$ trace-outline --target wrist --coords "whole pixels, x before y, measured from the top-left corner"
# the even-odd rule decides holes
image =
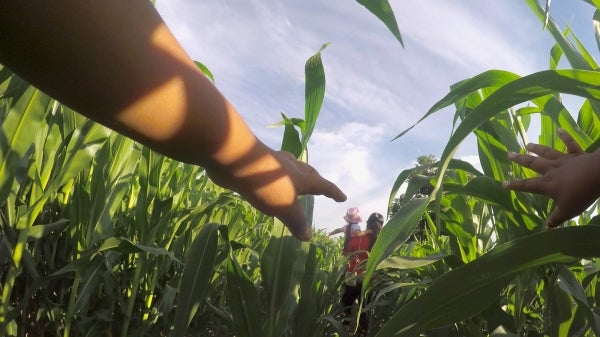
[[[294,197],[292,193],[295,189],[287,171],[279,159],[276,152],[268,147],[257,139],[253,146],[240,156],[234,158],[228,156],[219,160],[215,160],[212,164],[206,166],[209,177],[220,186],[234,190],[249,201],[256,207],[260,209],[260,205],[281,206],[288,206],[294,202]]]

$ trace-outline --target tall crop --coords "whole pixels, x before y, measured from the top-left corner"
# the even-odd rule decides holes
[[[402,183],[408,183],[406,202],[384,228],[370,258],[364,289],[368,291],[371,273],[378,269],[385,270],[403,292],[385,325],[378,331],[377,336],[453,335],[480,336],[494,332],[506,335],[595,336],[599,334],[596,293],[598,269],[595,259],[600,251],[593,238],[599,234],[595,219],[596,205],[563,228],[549,231],[544,228],[544,220],[554,206],[548,197],[501,189],[501,182],[515,177],[530,178],[536,174],[507,160],[508,152],[522,152],[528,140],[527,131],[533,119],[537,117],[542,130],[536,142],[562,150],[564,146],[555,134],[559,127],[570,133],[587,152],[598,148],[600,81],[597,64],[574,34],[567,29],[564,34],[541,5],[533,0],[527,2],[548,28],[556,41],[551,56],[552,69],[521,77],[508,71],[488,71],[453,85],[450,92],[430,109],[421,120],[446,107],[454,106],[456,126],[436,167],[436,176],[426,182],[435,188],[428,198],[411,198],[411,191],[417,191],[423,184],[423,179],[415,179],[414,169],[401,172],[391,194],[392,199]],[[470,134],[475,134],[482,172],[452,157],[456,148]],[[429,235],[425,241],[409,245],[403,244],[424,215],[427,219]],[[563,93],[584,98],[577,112],[569,111],[560,98]],[[556,69],[563,56],[573,69]]]
[[[258,212],[235,194],[212,184],[201,168],[180,163],[158,154],[77,114],[23,81],[5,68],[0,68],[0,124],[2,128],[0,150],[0,336],[49,335],[75,336],[116,335],[165,335],[182,336],[191,333],[211,336],[285,336],[320,336],[330,325],[336,305],[342,272],[331,242],[317,232],[313,243],[299,243],[281,223]],[[308,159],[307,144],[317,121],[325,90],[325,78],[320,49],[306,64],[306,103],[304,120],[284,117],[285,132],[282,147],[304,160]],[[313,198],[307,196],[303,202],[308,218],[312,218]]]
[[[348,336],[341,323],[339,299],[344,279],[345,260],[339,256],[340,246],[317,231],[312,243],[298,243],[279,221],[261,214],[235,194],[213,184],[199,167],[178,163],[82,117],[21,80],[5,68],[0,68],[0,327],[0,336],[51,335],[74,336],[190,336]],[[551,69],[521,77],[509,71],[491,70],[452,85],[448,94],[430,108],[421,120],[447,107],[455,108],[454,130],[437,164],[402,171],[391,189],[390,200],[394,199],[401,185],[408,186],[399,209],[384,227],[370,255],[362,291],[370,299],[359,306],[370,314],[372,327],[369,336],[486,336],[492,334],[510,336],[600,336],[597,289],[600,272],[597,259],[600,249],[593,238],[599,235],[597,204],[561,229],[546,231],[544,221],[554,205],[547,197],[501,189],[501,182],[515,177],[533,177],[534,173],[507,160],[507,152],[523,152],[533,121],[542,127],[537,142],[563,150],[564,145],[555,135],[558,127],[566,130],[589,152],[600,145],[600,78],[594,58],[570,30],[561,30],[542,5],[533,0],[526,0],[557,42],[550,54]],[[321,55],[326,45],[306,61],[305,107],[303,119],[282,114],[283,149],[308,162],[308,143],[320,114],[326,84]],[[401,44],[402,39],[388,1],[357,1],[382,21]],[[468,134],[476,137],[481,170],[452,156]],[[580,96],[583,102],[574,110],[562,103],[562,94]],[[311,222],[314,199],[309,196],[301,201]],[[426,224],[418,240],[408,240],[418,224]],[[600,8],[594,1],[586,1],[594,6],[596,24]],[[433,177],[418,174],[424,169],[436,173]],[[419,193],[428,184],[431,195]],[[571,68],[557,69],[565,61]]]

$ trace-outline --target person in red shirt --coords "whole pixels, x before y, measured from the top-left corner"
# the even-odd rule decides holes
[[[350,237],[348,244],[343,250],[343,254],[349,257],[346,273],[346,282],[344,286],[344,291],[341,302],[345,308],[344,312],[346,317],[351,317],[352,307],[361,296],[362,282],[362,274],[364,273],[369,253],[376,240],[383,225],[384,219],[383,215],[376,213],[372,213],[367,220],[366,230],[354,232]],[[358,327],[359,335],[365,335],[368,329],[368,316],[364,312],[360,314]],[[346,328],[349,328],[349,320],[342,322]]]

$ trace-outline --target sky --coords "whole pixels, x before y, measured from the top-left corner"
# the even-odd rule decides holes
[[[548,69],[549,52],[554,42],[541,23],[523,0],[473,0],[455,1],[433,0],[390,0],[404,43],[404,49],[379,19],[355,1],[325,0],[158,0],[155,7],[191,57],[207,66],[214,75],[216,86],[233,104],[259,138],[272,148],[279,149],[284,128],[269,126],[281,120],[281,111],[289,117],[304,118],[304,67],[306,60],[317,52],[324,43],[331,43],[321,54],[326,76],[326,94],[317,124],[308,146],[309,163],[325,177],[338,185],[348,196],[347,202],[339,203],[322,196],[315,197],[314,228],[330,230],[346,224],[342,218],[347,208],[358,206],[365,220],[371,212],[386,213],[391,188],[401,171],[414,167],[419,156],[431,154],[439,158],[452,131],[453,109],[445,109],[427,119],[401,138],[391,141],[394,137],[420,119],[429,108],[447,94],[452,84],[491,69],[509,70],[521,76]],[[570,24],[575,32],[589,50],[596,51],[592,24],[593,8],[581,0],[553,0],[549,10],[561,28]],[[466,139],[454,157],[476,163],[477,149],[473,139]]]

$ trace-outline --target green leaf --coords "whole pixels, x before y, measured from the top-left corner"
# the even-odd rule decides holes
[[[590,70],[593,69],[586,61],[584,58],[562,32],[552,17],[548,16],[544,8],[539,4],[537,0],[526,0],[526,2],[542,22],[546,22],[545,26],[550,32],[564,53],[565,56],[573,68]]]
[[[302,245],[309,245],[309,249],[306,260],[305,272],[300,285],[299,293],[300,297],[298,302],[298,306],[294,318],[294,324],[293,328],[294,336],[302,337],[314,335],[315,324],[319,319],[317,309],[317,295],[315,287],[315,273],[319,267],[317,263],[317,246],[312,243],[305,243]]]
[[[283,122],[284,128],[284,133],[282,141],[281,150],[289,152],[293,154],[296,158],[300,157],[304,149],[300,137],[300,135],[296,129],[293,120],[289,119],[286,115],[282,113]]]
[[[325,90],[326,82],[324,70],[321,58],[321,52],[330,44],[326,42],[317,53],[309,58],[305,65],[305,125],[302,131],[302,148],[305,149],[311,136],[317,121],[325,94]]]
[[[30,132],[37,128],[42,121],[47,112],[51,101],[49,97],[33,87],[29,86],[25,91],[11,106],[7,114],[2,116],[2,133],[6,140],[10,150],[21,156],[29,149],[35,136],[35,132]]]
[[[389,257],[384,260],[377,266],[376,270],[389,268],[396,269],[410,269],[422,267],[438,261],[448,256],[440,253],[436,253],[426,257],[399,256],[393,256]]]
[[[500,182],[486,176],[480,176],[469,181],[466,185],[450,184],[444,184],[444,193],[449,193],[463,195],[468,195],[476,197],[491,203],[499,205],[509,211],[515,211],[515,208],[512,202],[511,193],[509,190],[503,189]]]
[[[363,291],[366,290],[369,283],[378,264],[384,259],[390,256],[393,251],[401,244],[406,241],[417,225],[427,207],[429,200],[428,198],[414,198],[401,206],[397,212],[383,227],[370,253],[365,273],[363,284]]]
[[[576,259],[600,256],[600,246],[588,238],[600,236],[600,227],[590,225],[549,230],[499,245],[470,263],[451,270],[440,277],[421,295],[401,308],[375,336],[415,336],[422,331],[464,320],[480,312],[493,303],[510,280],[519,273],[528,269],[552,263],[571,262]]]
[[[227,263],[227,298],[231,312],[234,327],[237,334],[242,337],[249,337],[260,336],[261,332],[261,309],[259,297],[257,290],[249,276],[246,274],[237,261],[234,255],[231,253]]]
[[[57,185],[54,187],[57,188],[65,184],[84,169],[89,167],[96,153],[102,146],[110,134],[109,130],[103,126],[91,120],[86,120],[82,126],[74,130],[68,142],[63,161],[55,179]]]
[[[593,20],[594,34],[594,35],[596,42],[597,47],[600,48],[600,9],[594,12]]]
[[[110,237],[105,240],[99,247],[95,252],[100,252],[109,250],[116,251],[123,254],[146,253],[156,256],[166,256],[170,257],[173,261],[183,266],[183,263],[174,256],[172,252],[170,252],[163,248],[159,247],[153,247],[137,244],[135,244],[128,239],[114,237]]]
[[[213,83],[215,82],[214,77],[211,71],[205,65],[200,62],[196,61],[194,61],[196,65],[201,71],[204,75],[208,77]]]
[[[558,44],[556,44],[551,48],[550,57],[550,69],[553,70],[557,69],[558,65],[563,54],[562,50]]]
[[[579,112],[577,119],[577,124],[582,130],[585,134],[589,135],[590,139],[594,139],[595,140],[600,139],[600,117],[594,110],[589,100],[586,100],[582,105]],[[586,147],[582,145],[583,149]]]
[[[388,208],[392,205],[400,188],[414,173],[418,171],[418,168],[410,168],[412,169],[407,169],[402,171],[397,177],[391,190],[388,202]]]
[[[443,176],[449,162],[459,145],[470,133],[476,129],[485,121],[511,107],[529,100],[559,92],[572,94],[592,99],[600,98],[600,77],[596,71],[578,70],[548,70],[532,74],[513,81],[501,87],[488,97],[469,114],[465,118],[452,135],[443,152],[440,162],[436,190],[440,187],[442,180],[438,178]]]
[[[358,3],[362,5],[381,20],[400,43],[404,47],[403,41],[399,30],[395,16],[391,7],[387,0],[357,0]]]
[[[301,242],[288,234],[286,235],[279,235],[271,237],[260,259],[261,269],[261,273],[267,298],[266,317],[262,335],[268,337],[280,336],[282,332],[287,326],[287,318],[293,311],[296,307],[294,289],[298,283],[297,275],[294,269],[296,262],[300,254],[301,246]],[[284,233],[284,227],[282,223],[275,218],[276,227],[273,232],[280,233]]]
[[[451,91],[443,98],[432,106],[425,115],[414,124],[404,131],[392,139],[394,140],[402,136],[430,115],[438,111],[459,101],[460,99],[469,95],[473,92],[483,88],[493,88],[500,87],[517,79],[519,76],[511,72],[498,70],[491,70],[482,73],[472,78],[464,80],[455,85],[453,85]]]
[[[70,220],[67,219],[61,219],[57,221],[49,224],[39,225],[32,226],[27,232],[28,236],[28,240],[40,239],[48,236],[56,232],[60,232],[65,229]]]
[[[173,336],[178,337],[184,336],[188,326],[196,312],[202,309],[204,301],[209,289],[209,284],[215,270],[214,266],[217,253],[218,231],[220,225],[216,224],[206,224],[202,228],[198,235],[194,240],[188,253],[183,273],[179,287],[179,293],[175,315],[174,329]]]
[[[49,97],[33,87],[29,85],[15,97],[11,100],[7,108],[8,111],[3,113],[0,117],[1,130],[0,135],[0,200],[5,200],[11,189],[15,172],[20,161],[32,145],[36,134],[33,130],[37,130],[40,126],[48,110],[48,107],[51,101]]]
[[[559,277],[556,284],[561,289],[573,299],[577,304],[577,312],[582,313],[588,322],[589,326],[594,332],[596,336],[600,335],[600,316],[594,312],[595,307],[589,304],[584,288],[572,271],[565,266],[559,266]],[[564,309],[559,307],[558,309]],[[568,334],[573,336],[574,334]]]

